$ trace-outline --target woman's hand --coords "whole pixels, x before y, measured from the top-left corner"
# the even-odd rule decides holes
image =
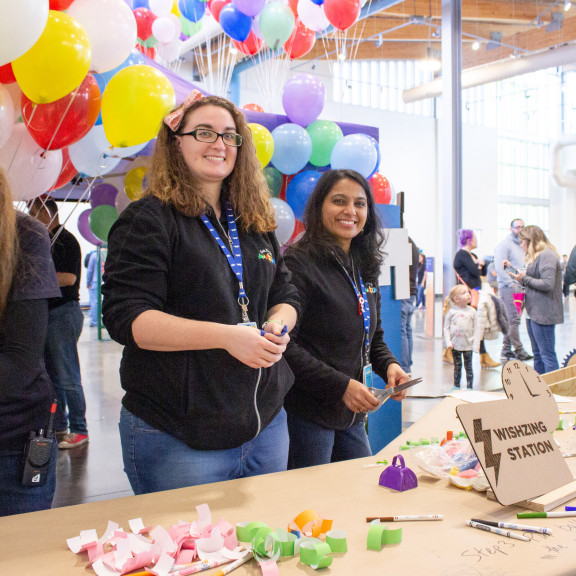
[[[377,407],[379,403],[376,398],[364,384],[356,380],[351,379],[345,392],[342,399],[348,409],[356,413],[366,412]]]
[[[287,331],[288,327],[287,326],[274,321],[268,321],[262,330],[265,332],[265,337],[270,341],[280,345],[284,345],[284,350],[290,340],[290,338]]]
[[[394,387],[409,381],[410,377],[403,371],[399,364],[393,363],[388,367],[387,372],[387,384],[386,388]],[[406,398],[406,390],[403,390],[390,397],[395,400],[400,401]]]
[[[287,334],[281,337],[268,332],[263,336],[261,330],[246,326],[229,326],[225,349],[234,357],[241,362],[252,368],[268,368],[281,359],[290,338]],[[266,328],[270,327],[269,323]]]

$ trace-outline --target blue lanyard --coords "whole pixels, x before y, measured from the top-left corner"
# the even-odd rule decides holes
[[[360,291],[358,288],[354,280],[350,275],[348,271],[338,259],[338,261],[349,279],[358,300],[359,312],[363,317],[365,336],[363,348],[364,358],[364,365],[369,365],[369,361],[370,339],[369,335],[370,331],[370,309],[366,291],[359,269],[358,272],[358,278],[360,286]],[[354,275],[354,266],[352,261],[352,272]]]
[[[228,226],[228,233],[232,247],[233,253],[232,255],[228,248],[206,215],[202,214],[201,218],[204,223],[220,247],[225,256],[232,271],[237,277],[239,284],[239,289],[238,302],[242,310],[242,318],[243,322],[249,322],[248,311],[248,306],[249,300],[243,286],[243,269],[242,256],[240,248],[240,243],[233,210],[229,203],[225,203],[225,208]]]

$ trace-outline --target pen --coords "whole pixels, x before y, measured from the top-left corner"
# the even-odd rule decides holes
[[[467,519],[466,525],[500,535],[519,540],[529,542],[530,539],[522,535],[512,532],[473,521]]]
[[[444,518],[442,514],[431,514],[427,515],[406,515],[400,516],[378,517],[367,517],[365,522],[371,522],[375,520],[378,520],[382,522],[410,521],[442,520]]]
[[[489,526],[509,529],[518,530],[522,530],[528,532],[532,532],[546,534],[552,534],[552,530],[548,528],[530,526],[518,524],[509,523],[488,521],[479,519],[472,519],[471,521],[483,524]]]
[[[244,556],[237,560],[233,562],[228,566],[216,572],[212,576],[224,576],[248,561],[254,557],[251,551],[248,551]]]
[[[565,506],[565,511],[576,511],[576,507],[570,506]]]
[[[518,513],[516,518],[543,518],[566,517],[576,517],[576,511],[560,511],[556,512],[532,512]]]
[[[175,572],[171,572],[168,576],[186,576],[213,568],[221,565],[226,564],[231,562],[231,560],[227,559],[226,560],[214,561],[202,561],[191,565]]]

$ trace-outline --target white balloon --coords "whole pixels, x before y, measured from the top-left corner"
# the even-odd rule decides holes
[[[135,155],[148,145],[148,141],[134,146],[119,148],[121,147],[113,147],[107,139],[105,135],[105,130],[103,125],[95,125],[91,130],[94,144],[100,152],[114,158],[126,158]]]
[[[294,231],[295,225],[295,215],[288,203],[278,198],[271,198],[270,201],[274,208],[275,212],[275,219],[277,227],[275,231],[276,236],[280,245],[286,244],[290,239]]]
[[[149,0],[149,8],[153,14],[154,14],[158,17],[168,16],[171,12],[173,5],[173,0]]]
[[[121,160],[121,158],[112,157],[102,152],[98,147],[96,142],[97,134],[96,128],[100,126],[95,126],[86,136],[77,142],[68,147],[70,158],[75,168],[80,172],[90,177],[96,177],[106,174],[115,168]]]
[[[4,85],[0,85],[0,149],[4,146],[9,139],[13,129],[15,117],[14,105],[9,92]]]
[[[160,17],[153,21],[152,28],[152,32],[154,36],[159,42],[166,43],[170,42],[175,37],[176,29],[174,23],[170,18],[166,17]]]
[[[182,32],[182,24],[179,17],[178,17],[174,14],[169,14],[167,17],[171,19],[175,27],[175,38],[179,39],[180,35]]]
[[[167,62],[171,62],[175,60],[180,56],[182,47],[182,41],[177,37],[171,41],[167,43],[163,43],[157,44],[155,46],[157,52],[160,57]]]
[[[130,54],[136,42],[137,34],[137,27],[134,15],[127,3],[123,0],[75,0],[67,10],[67,14],[76,19],[84,28],[88,35],[92,50],[92,60],[90,69],[98,73],[110,71],[123,63]]]
[[[316,32],[322,31],[331,24],[325,15],[323,5],[318,5],[310,0],[298,0],[297,11],[303,25]]]
[[[62,150],[57,150],[46,152],[35,142],[26,129],[25,124],[18,124],[13,127],[11,138],[0,150],[0,164],[6,172],[14,200],[19,201],[25,201],[30,200],[46,192],[56,181],[62,168]]]
[[[49,0],[0,0],[0,67],[23,55],[35,44],[42,34],[47,23],[49,10]]]

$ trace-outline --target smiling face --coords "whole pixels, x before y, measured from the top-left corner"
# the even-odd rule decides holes
[[[349,251],[351,242],[362,230],[366,222],[368,214],[368,204],[366,194],[361,185],[352,180],[346,178],[338,181],[327,195],[322,205],[322,223],[326,231],[333,236],[336,241],[345,252]]]
[[[204,189],[215,188],[219,191],[223,180],[233,172],[237,156],[238,149],[224,144],[221,137],[217,138],[215,142],[209,143],[197,141],[191,134],[184,136],[177,136],[184,159],[190,171]],[[185,133],[200,128],[206,128],[221,133],[236,132],[235,123],[229,111],[219,106],[208,105],[199,107],[188,114],[178,133]]]

